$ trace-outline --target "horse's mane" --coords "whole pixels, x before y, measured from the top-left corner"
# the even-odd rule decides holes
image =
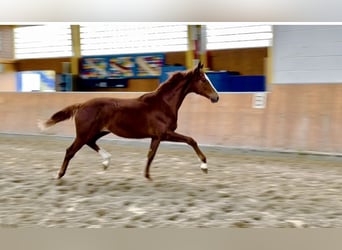
[[[172,73],[170,77],[158,86],[158,87],[155,91],[151,92],[145,94],[140,97],[141,98],[145,99],[146,98],[157,95],[159,93],[163,92],[167,92],[172,91],[173,88],[175,88],[175,86],[181,82],[190,78],[193,74],[193,70],[189,70],[187,71],[179,71]]]
[[[171,74],[171,76],[165,81],[161,84],[160,84],[156,90],[156,92],[165,91],[165,90],[167,91],[175,87],[175,85],[180,83],[180,82],[188,79],[192,76],[193,70],[189,70],[187,71],[179,71]]]

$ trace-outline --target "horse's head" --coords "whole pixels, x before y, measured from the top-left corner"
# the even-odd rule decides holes
[[[211,102],[215,103],[219,101],[219,96],[216,90],[207,76],[203,71],[203,64],[199,63],[197,67],[193,70],[193,78],[192,78],[190,90],[195,93],[203,96],[211,100]]]

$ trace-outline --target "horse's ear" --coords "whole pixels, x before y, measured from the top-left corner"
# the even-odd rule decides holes
[[[202,69],[204,65],[200,62],[199,62],[195,70],[196,73],[199,73],[201,69]]]

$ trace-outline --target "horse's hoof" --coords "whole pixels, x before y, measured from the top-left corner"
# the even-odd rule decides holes
[[[201,168],[202,172],[206,174],[208,174],[208,169],[206,168],[207,169]]]
[[[145,178],[149,180],[150,181],[152,181],[152,177],[151,179],[150,175],[145,175]]]
[[[207,174],[208,173],[208,169],[207,164],[202,162],[200,166],[201,170],[205,173]]]
[[[108,170],[106,169],[108,168],[110,164],[110,160],[109,159],[102,162],[102,163],[104,170]]]

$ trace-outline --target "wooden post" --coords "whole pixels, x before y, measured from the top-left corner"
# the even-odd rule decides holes
[[[72,50],[73,54],[71,60],[71,71],[72,75],[78,75],[79,73],[79,59],[81,56],[80,36],[80,26],[78,25],[71,25],[72,46]]]

